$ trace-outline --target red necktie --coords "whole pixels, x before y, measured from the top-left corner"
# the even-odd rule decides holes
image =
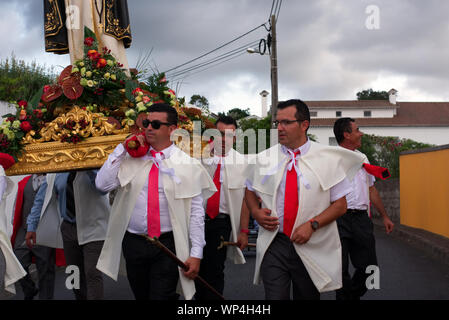
[[[217,167],[215,172],[213,181],[217,189],[217,192],[212,195],[208,200],[207,203],[206,212],[208,216],[212,219],[213,219],[217,216],[219,212],[220,192],[221,187],[220,178],[221,163],[218,163]]]
[[[300,154],[300,150],[294,153],[294,157],[292,165],[291,170],[287,170],[285,191],[284,208],[284,234],[290,237],[295,222],[299,204],[298,195],[297,173],[295,168],[296,158],[297,155]]]
[[[159,237],[161,232],[160,229],[160,220],[159,197],[158,186],[159,170],[156,164],[155,160],[153,160],[153,164],[149,173],[148,188],[147,214],[147,226],[148,234],[150,238]],[[156,154],[162,154],[153,150],[149,150],[153,158],[156,158]]]

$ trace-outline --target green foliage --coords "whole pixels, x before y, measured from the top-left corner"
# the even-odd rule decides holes
[[[362,147],[358,149],[365,154],[366,154],[371,164],[381,166],[389,169],[392,178],[399,178],[399,156],[401,152],[411,150],[433,147],[433,145],[422,143],[409,139],[400,139],[397,137],[387,137],[365,134],[362,137]]]
[[[39,65],[35,62],[27,63],[23,60],[19,60],[13,54],[10,58],[0,61],[0,100],[5,101],[17,101],[22,99],[26,100],[30,100],[37,91],[47,84],[53,82],[56,78],[53,68],[48,69],[44,66]]]
[[[248,116],[250,116],[249,108],[246,109],[234,108],[227,112],[227,115],[230,116],[236,120],[239,120]]]
[[[314,142],[317,142],[317,137],[313,134],[307,133],[307,135],[309,139],[310,140]]]
[[[357,93],[357,99],[360,100],[389,100],[389,96],[387,92],[385,91],[373,91],[373,89],[369,88],[371,89],[361,91]]]
[[[257,144],[256,145],[258,149],[259,144],[259,140],[258,129],[262,129],[266,130],[266,135],[265,148],[269,148],[270,146],[270,138],[271,120],[271,116],[268,116],[260,120],[254,119],[244,119],[240,120],[239,124],[239,128],[244,132],[249,129],[253,129],[255,132],[257,140]],[[247,139],[245,139],[244,146],[244,153],[247,154],[249,150],[248,147],[248,143]],[[261,152],[265,149],[261,150],[257,150],[257,152]]]
[[[210,113],[209,106],[209,102],[207,98],[203,96],[196,94],[194,95],[192,95],[190,100],[189,103],[201,109],[204,113],[208,114]]]

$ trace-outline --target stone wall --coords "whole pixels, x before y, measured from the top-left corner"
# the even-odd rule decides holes
[[[376,180],[375,185],[376,189],[378,190],[386,210],[390,218],[394,222],[400,222],[400,198],[399,179]],[[372,205],[371,209],[374,217],[380,217],[380,215]]]

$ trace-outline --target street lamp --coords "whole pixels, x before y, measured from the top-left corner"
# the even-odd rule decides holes
[[[257,49],[251,48],[247,48],[246,52],[247,50],[247,52],[252,54],[253,53],[258,53],[262,55],[264,55]]]
[[[271,79],[271,106],[270,111],[271,113],[272,123],[274,122],[278,101],[278,87],[277,64],[277,52],[276,29],[276,20],[275,15],[271,15],[271,25],[270,32],[267,37],[267,40],[263,39],[259,42],[259,49],[249,48],[247,50],[248,53],[258,53],[265,56],[266,47],[267,45],[270,53]]]

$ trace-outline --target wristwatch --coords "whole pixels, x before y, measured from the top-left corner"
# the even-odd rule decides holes
[[[319,222],[313,219],[309,220],[310,224],[311,222],[311,226],[314,232],[315,231],[319,228]]]

